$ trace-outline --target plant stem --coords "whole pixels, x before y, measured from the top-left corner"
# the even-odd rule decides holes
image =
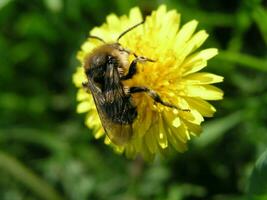
[[[0,151],[0,168],[5,171],[12,175],[15,178],[20,181],[27,186],[41,198],[47,200],[62,200],[62,199],[58,193],[46,182],[39,177],[32,171],[25,166],[16,159],[10,155],[9,155],[4,152]]]

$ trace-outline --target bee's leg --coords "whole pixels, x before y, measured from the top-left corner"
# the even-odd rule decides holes
[[[134,54],[136,58],[131,62],[128,72],[126,75],[121,77],[121,80],[126,80],[130,79],[136,74],[137,70],[137,63],[140,62],[156,62],[153,60],[142,56],[138,56]]]
[[[130,88],[129,89],[129,93],[134,93],[145,92],[152,98],[153,98],[154,101],[168,107],[177,109],[178,110],[189,112],[191,110],[187,109],[183,109],[179,108],[176,106],[170,103],[166,102],[163,101],[159,95],[155,91],[145,87],[132,87]]]

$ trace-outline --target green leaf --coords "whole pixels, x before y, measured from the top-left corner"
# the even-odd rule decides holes
[[[265,42],[266,45],[267,43],[267,12],[264,8],[260,7],[258,7],[254,10],[253,15],[254,20],[258,26],[263,38]]]
[[[44,0],[44,2],[48,9],[52,11],[53,12],[60,12],[62,10],[63,6],[63,1],[61,0]]]
[[[197,185],[185,183],[183,184],[177,184],[171,185],[168,192],[168,196],[167,200],[182,200],[186,198],[187,197],[193,196],[196,197],[204,197],[207,193],[206,189],[204,187]]]
[[[257,161],[255,166],[253,170],[249,181],[248,192],[248,193],[252,195],[263,196],[267,197],[267,150],[265,150],[265,152],[261,155]],[[259,199],[263,199],[263,197],[259,197]]]
[[[12,0],[1,0],[0,3],[0,9],[4,7],[9,4]]]
[[[217,59],[222,61],[226,61],[237,64],[241,66],[253,69],[262,71],[267,72],[267,62],[265,59],[261,59],[247,54],[240,53],[227,51],[220,51],[220,52],[216,58]]]

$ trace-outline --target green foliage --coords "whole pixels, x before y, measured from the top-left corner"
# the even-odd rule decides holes
[[[204,1],[196,0],[181,1],[169,0],[162,1],[120,0],[38,0],[29,1],[15,0],[0,0],[0,145],[0,200],[25,200],[51,199],[84,200],[88,199],[101,200],[133,200],[137,199],[176,200],[236,200],[267,199],[266,179],[267,111],[267,9],[265,0],[220,1],[208,0]],[[217,109],[216,117],[205,122],[203,135],[199,138],[194,138],[188,151],[183,154],[174,154],[165,160],[158,158],[152,163],[144,163],[141,159],[129,160],[115,153],[100,140],[96,141],[83,123],[83,116],[76,114],[76,90],[72,84],[71,77],[77,65],[76,53],[87,36],[90,29],[104,22],[106,15],[112,12],[120,15],[128,13],[131,7],[138,5],[146,16],[161,3],[167,4],[170,9],[175,9],[182,13],[182,22],[197,18],[200,27],[207,30],[210,36],[204,47],[217,47],[221,53],[210,62],[207,70],[226,77],[224,82],[218,86],[225,91],[225,100],[214,103]]]
[[[263,196],[267,197],[267,192],[266,194],[267,188],[267,151],[265,151],[260,157],[257,161],[252,173],[250,179],[248,190],[249,193],[253,195],[259,196]]]

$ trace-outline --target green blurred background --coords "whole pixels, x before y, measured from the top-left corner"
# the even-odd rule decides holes
[[[267,143],[267,2],[262,0],[204,0],[133,1],[115,0],[34,0],[30,1],[18,0],[0,0],[0,200],[35,200],[39,199],[54,200],[64,199],[69,200],[151,200],[222,200],[267,199],[267,152],[265,152]],[[220,51],[220,55],[213,59],[205,70],[224,76],[226,80],[218,86],[225,91],[225,97],[223,101],[213,103],[219,109],[214,118],[205,120],[203,135],[199,138],[194,138],[190,145],[189,151],[183,154],[175,153],[164,159],[158,158],[152,163],[145,163],[141,160],[128,160],[116,154],[100,140],[95,140],[83,122],[85,117],[76,113],[76,90],[72,83],[72,75],[78,64],[75,56],[91,28],[102,24],[109,13],[113,12],[119,15],[127,14],[131,7],[138,5],[145,16],[162,3],[167,4],[169,9],[175,9],[182,14],[183,23],[192,19],[200,21],[199,29],[204,28],[211,35],[203,47],[217,47]]]

